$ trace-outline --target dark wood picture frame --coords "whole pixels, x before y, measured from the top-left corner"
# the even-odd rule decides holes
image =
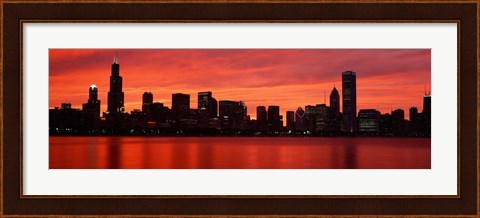
[[[124,1],[99,2],[78,0],[69,2],[61,1],[0,1],[1,23],[1,94],[2,103],[1,124],[1,216],[36,216],[93,215],[170,216],[255,215],[262,216],[267,215],[276,216],[387,215],[466,216],[477,217],[480,213],[479,209],[478,176],[479,157],[478,148],[478,119],[480,115],[478,111],[479,82],[478,77],[478,35],[480,6],[478,1],[367,1],[363,2],[349,1],[338,3],[326,1],[287,2],[283,1],[246,2],[238,1],[222,2]],[[22,195],[22,71],[22,22],[27,20],[33,22],[145,22],[157,21],[180,22],[389,22],[439,22],[454,21],[459,24],[459,50],[458,129],[458,182],[458,196],[341,196],[329,197],[315,196],[311,197],[299,196],[200,196],[167,197],[149,196],[99,196],[75,197],[48,196],[26,197]]]

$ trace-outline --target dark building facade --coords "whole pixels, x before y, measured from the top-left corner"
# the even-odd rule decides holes
[[[425,134],[426,136],[430,136],[431,134],[431,97],[430,93],[426,93],[423,100],[423,109],[422,114],[424,118],[425,126]]]
[[[84,125],[91,130],[96,129],[99,127],[100,117],[100,105],[101,103],[99,99],[98,101],[98,89],[95,85],[91,85],[89,88],[89,98],[87,102],[88,103],[83,104],[82,107],[82,111],[83,115]]]
[[[305,112],[302,107],[298,107],[295,114],[295,130],[298,131],[305,131],[306,127],[305,122]]]
[[[416,107],[411,107],[409,110],[409,122],[407,128],[408,132],[413,135],[416,136],[421,134],[425,134],[425,120],[423,114],[418,112],[418,108]]]
[[[320,133],[330,131],[329,127],[330,109],[330,108],[325,105],[327,104],[317,104],[316,107],[315,123],[315,127],[314,131],[317,133]]]
[[[380,116],[380,112],[374,109],[363,109],[359,111],[358,115],[358,119],[359,131],[361,132],[365,132],[378,133],[380,130],[380,121],[381,117]]]
[[[397,109],[392,112],[392,121],[393,133],[397,135],[403,134],[405,131],[405,115],[404,110],[400,109]]]
[[[190,109],[190,95],[186,94],[178,93],[174,93],[176,94],[172,94],[172,112],[176,114],[179,114],[184,115],[189,113]]]
[[[295,130],[295,112],[293,111],[287,111],[286,114],[286,124],[287,130],[291,131]]]
[[[257,129],[262,130],[266,130],[268,125],[267,120],[267,111],[265,106],[257,106],[256,110],[257,122]]]
[[[216,99],[212,97],[212,92],[208,91],[206,92],[199,92],[198,95],[198,113],[201,115],[206,115],[206,117],[211,118],[217,117],[218,112],[217,107],[218,109],[218,104]]]
[[[153,94],[150,92],[144,92],[142,96],[142,112],[148,115],[149,117],[151,114],[151,110],[153,102]]]
[[[357,132],[356,111],[356,73],[352,71],[346,71],[342,73],[342,96],[343,102],[342,106],[343,118],[343,126],[342,130],[345,132]]]
[[[236,114],[239,107],[239,102],[235,101],[227,100],[222,100],[220,101],[219,102],[219,116],[222,117],[229,116],[227,117],[232,117],[238,115]]]
[[[428,94],[426,94],[423,99],[423,108],[422,113],[428,115],[432,114],[431,113],[431,96]]]
[[[159,126],[166,123],[170,110],[166,107],[165,107],[163,103],[157,102],[153,102],[151,108],[151,120],[154,121],[157,126]]]
[[[134,110],[130,112],[130,114],[128,118],[128,125],[129,129],[133,130],[132,133],[139,134],[143,133],[143,130],[145,130],[147,126],[147,119],[146,112],[144,112],[138,109],[134,109]]]
[[[419,115],[418,112],[418,108],[416,107],[411,107],[409,110],[409,119],[412,123],[413,122],[418,119]]]
[[[49,109],[49,130],[50,134],[61,135],[65,135],[78,133],[82,128],[82,110],[78,109],[71,108],[71,104],[67,103],[62,103],[61,108],[55,107],[55,109]]]
[[[311,131],[309,132],[314,132],[316,128],[316,119],[315,121],[317,114],[317,106],[307,105],[305,107],[305,122],[306,130]]]
[[[110,85],[110,89],[108,93],[108,112],[111,113],[123,113],[124,111],[124,93],[122,90],[122,78],[119,74],[120,68],[117,57],[115,54],[114,61],[111,68]]]
[[[245,122],[247,118],[247,109],[244,103],[241,101],[222,100],[220,101],[219,102],[219,115],[220,117],[223,121],[223,126],[227,128],[245,128]]]
[[[340,111],[340,97],[339,93],[335,87],[334,87],[331,92],[330,97],[330,105],[331,111],[334,115],[338,115]]]
[[[278,106],[268,106],[267,117],[268,125],[268,129],[272,131],[277,131],[281,129],[283,125],[282,121],[282,117],[280,115],[280,107]]]

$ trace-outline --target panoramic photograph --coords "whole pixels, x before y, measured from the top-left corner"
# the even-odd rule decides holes
[[[431,169],[431,49],[49,49],[49,169]]]

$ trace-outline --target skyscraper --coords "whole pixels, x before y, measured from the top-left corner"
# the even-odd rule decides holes
[[[94,84],[89,87],[89,98],[86,104],[83,104],[82,109],[84,111],[88,110],[89,111],[98,117],[100,116],[100,100],[98,100],[98,89]]]
[[[343,117],[343,126],[342,130],[345,132],[357,132],[356,111],[356,73],[352,71],[346,71],[342,73],[342,93],[343,103],[342,107]]]
[[[153,94],[150,92],[144,92],[142,98],[142,112],[148,115],[152,114],[151,113],[151,109],[153,102]]]
[[[392,112],[392,120],[393,132],[396,134],[400,134],[404,133],[405,129],[405,115],[404,110],[400,109],[397,109]]]
[[[294,122],[295,116],[295,112],[293,111],[287,111],[286,114],[287,126],[287,130],[295,130],[295,120]]]
[[[431,115],[431,96],[428,94],[427,93],[424,97],[423,102],[423,108],[422,113],[429,116]]]
[[[262,130],[266,130],[267,126],[267,111],[265,106],[257,106],[256,111],[257,121],[257,125],[258,129]]]
[[[334,87],[331,92],[330,97],[330,107],[332,112],[334,116],[337,116],[339,114],[340,110],[340,97],[338,92],[336,88],[337,87]]]
[[[304,131],[305,129],[305,112],[302,107],[298,107],[295,114],[295,127],[296,131]]]
[[[410,119],[409,126],[409,131],[414,134],[424,133],[425,132],[422,124],[426,122],[422,122],[423,120],[421,114],[418,113],[418,108],[416,107],[411,107],[409,110],[409,121]],[[424,131],[421,131],[422,130]]]
[[[422,114],[424,117],[426,129],[425,127],[425,135],[430,136],[431,134],[431,94],[427,92],[426,92],[424,97]]]
[[[190,95],[186,94],[178,93],[174,93],[176,94],[172,94],[172,111],[176,114],[187,114],[190,110]]]
[[[315,121],[317,114],[317,106],[307,105],[305,107],[305,124],[306,130],[311,131],[309,132],[314,132],[315,128]]]
[[[110,89],[108,93],[108,112],[111,113],[123,113],[124,111],[124,93],[122,90],[122,78],[119,74],[119,66],[117,57],[115,54],[113,63],[111,68],[110,85]]]
[[[240,101],[239,102],[239,115],[243,121],[247,120],[247,118],[250,119],[248,115],[247,107],[245,103],[246,102]]]
[[[418,111],[417,107],[411,107],[409,110],[409,119],[412,123],[413,122],[417,119],[418,119]]]
[[[362,132],[379,132],[380,130],[380,112],[374,109],[361,109],[358,114],[359,131]]]
[[[221,119],[223,119],[224,123],[224,127],[229,128],[241,128],[245,127],[245,123],[247,114],[247,109],[243,101],[220,100],[222,101],[219,101],[219,115]]]
[[[267,119],[267,112],[265,106],[257,106],[257,110],[256,114],[258,122],[259,121],[266,121]]]
[[[210,91],[206,91],[208,92],[199,92],[198,95],[198,111],[200,115],[205,115],[210,118],[218,117],[217,116],[217,112],[218,104],[216,99],[212,97],[212,92]]]
[[[267,116],[269,130],[274,130],[272,131],[279,130],[282,128],[283,124],[281,121],[280,111],[280,107],[278,106],[268,106],[268,113],[267,111],[268,118]]]
[[[82,105],[83,118],[86,126],[90,129],[97,127],[100,117],[100,100],[98,100],[98,89],[95,85],[91,85],[89,88],[89,97],[88,102]]]
[[[89,96],[88,103],[99,103],[100,101],[98,99],[98,89],[95,84],[92,84],[89,89]]]
[[[315,124],[315,131],[318,132],[316,133],[329,131],[328,127],[329,123],[329,114],[330,108],[325,105],[327,104],[317,104],[316,107],[316,114],[314,118]]]

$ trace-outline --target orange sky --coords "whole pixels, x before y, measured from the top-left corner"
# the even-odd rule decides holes
[[[190,93],[191,108],[197,108],[197,93],[203,91],[211,91],[217,100],[229,100],[244,101],[248,108],[248,114],[255,119],[257,106],[279,105],[283,116],[289,110],[295,111],[298,106],[312,105],[324,103],[324,93],[326,93],[326,102],[329,106],[329,96],[332,89],[336,85],[341,97],[341,72],[348,70],[357,72],[357,110],[374,108],[385,114],[393,109],[403,109],[408,120],[408,109],[414,105],[421,113],[425,86],[430,87],[431,73],[431,49],[49,49],[49,108],[59,107],[61,103],[71,103],[73,108],[79,108],[88,100],[88,90],[91,84],[97,84],[102,112],[106,110],[109,81],[114,54],[118,56],[125,95],[125,110],[141,109],[142,93],[150,90],[154,96],[154,102],[160,102],[171,108],[171,93]]]

